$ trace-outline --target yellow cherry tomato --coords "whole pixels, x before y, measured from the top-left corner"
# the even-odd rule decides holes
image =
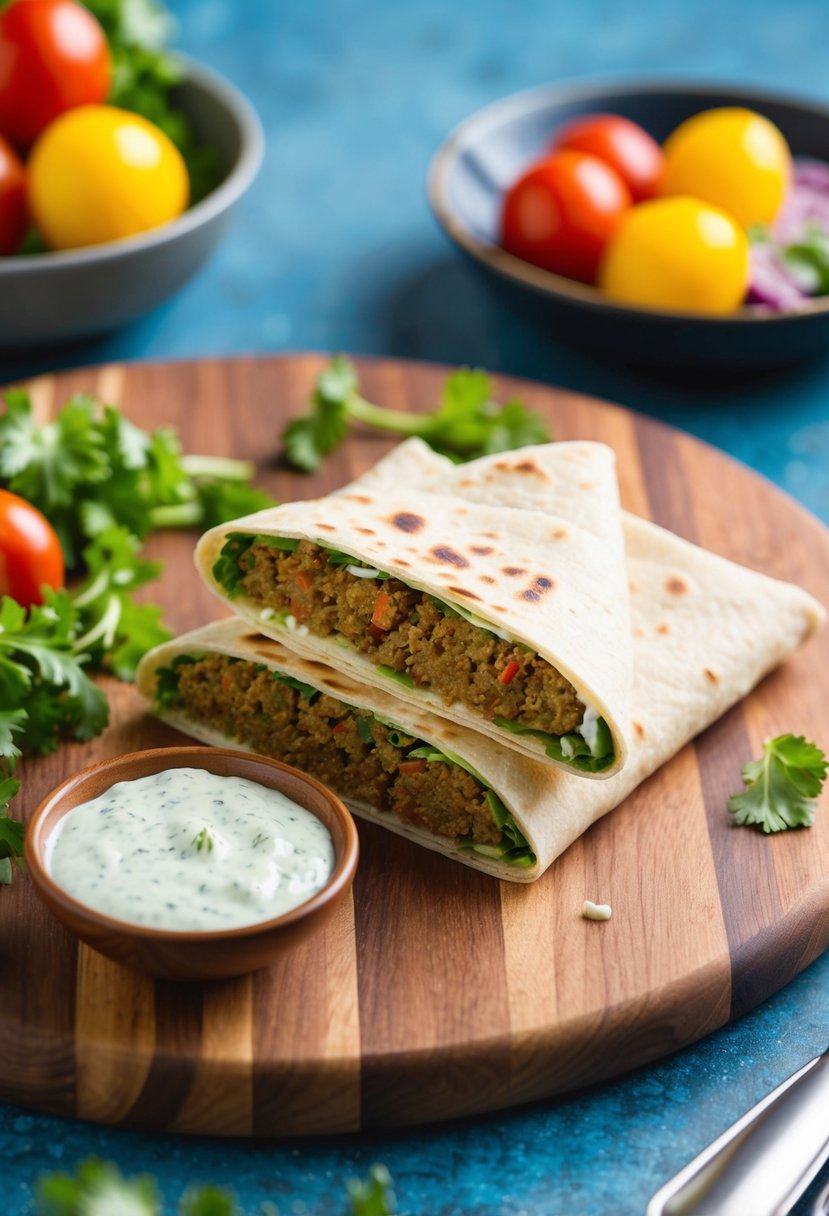
[[[185,210],[190,190],[187,169],[177,148],[161,130],[141,116],[110,106],[83,106],[68,111],[50,124],[36,141],[28,162],[29,202],[35,225],[50,248],[67,249],[98,244],[138,234],[170,221]]]
[[[764,117],[748,109],[730,107],[704,111],[685,121],[670,136],[664,146],[665,165],[660,187],[661,195],[691,195],[720,207],[731,214],[745,229],[755,224],[771,224],[780,209],[791,180],[791,153],[779,129]]]
[[[677,197],[644,202],[629,210],[606,250],[599,271],[599,287],[611,298],[626,305],[709,314],[733,313],[743,302],[749,279],[749,245],[746,235],[730,216],[721,210],[694,198]]]

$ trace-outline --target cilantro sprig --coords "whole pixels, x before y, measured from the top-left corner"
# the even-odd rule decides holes
[[[466,460],[535,443],[547,442],[551,437],[546,422],[540,415],[529,410],[516,398],[500,404],[493,400],[491,379],[483,370],[464,368],[450,374],[445,382],[440,403],[433,412],[417,414],[392,410],[369,402],[360,394],[358,378],[353,363],[339,354],[318,377],[307,414],[288,423],[282,434],[285,456],[290,464],[304,472],[315,472],[324,457],[336,449],[345,438],[351,422],[357,422],[404,437],[419,436],[436,451],[457,460]]]
[[[121,526],[141,540],[157,527],[207,527],[274,504],[269,495],[249,484],[255,468],[248,462],[219,457],[183,456],[178,438],[171,428],[157,428],[147,433],[132,423],[118,409],[84,394],[74,394],[53,420],[41,425],[35,418],[28,393],[18,388],[5,393],[6,411],[0,417],[0,486],[28,500],[46,516],[60,538],[68,570],[79,569],[85,544],[111,529]]]
[[[757,825],[767,834],[795,827],[808,827],[813,824],[817,801],[827,774],[827,760],[821,749],[801,736],[786,734],[767,741],[761,758],[747,763],[741,770],[746,789],[728,799],[728,809],[738,825]]]
[[[126,1179],[114,1164],[95,1159],[81,1163],[74,1174],[56,1173],[41,1177],[36,1188],[36,1216],[123,1216],[161,1216],[162,1202],[155,1179],[146,1175]],[[383,1165],[374,1165],[367,1179],[347,1182],[351,1216],[392,1216],[397,1209],[391,1176]],[[178,1216],[242,1216],[242,1211],[230,1190],[208,1184],[189,1186],[181,1197],[177,1208]],[[261,1216],[279,1216],[277,1206],[265,1200],[258,1209]]]

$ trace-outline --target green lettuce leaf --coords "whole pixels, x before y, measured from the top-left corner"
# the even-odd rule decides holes
[[[580,771],[601,772],[614,761],[614,755],[609,727],[603,718],[598,719],[596,744],[593,750],[580,733],[572,732],[559,736],[525,726],[519,721],[496,716],[493,720],[497,726],[517,735],[538,738],[544,745],[544,750],[549,757]]]

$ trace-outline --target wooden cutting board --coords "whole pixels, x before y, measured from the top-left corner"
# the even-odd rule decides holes
[[[375,827],[360,824],[362,857],[352,899],[329,929],[275,968],[230,982],[201,986],[154,983],[81,946],[40,906],[25,876],[0,891],[0,1099],[109,1124],[192,1132],[268,1135],[325,1133],[419,1123],[506,1107],[604,1079],[672,1052],[749,1010],[811,962],[829,944],[829,806],[812,829],[770,838],[732,826],[724,807],[728,795],[741,787],[740,769],[770,735],[792,730],[829,745],[825,673],[829,667],[829,629],[586,834],[534,886],[503,885]],[[601,439],[616,448],[624,505],[725,556],[802,584],[829,604],[829,532],[756,474],[687,436],[617,407],[530,383],[500,379],[498,394],[518,394],[548,416],[556,437]],[[302,409],[324,357],[310,355],[106,367],[49,377],[32,385],[41,420],[78,389],[117,403],[141,426],[174,425],[188,451],[251,457],[261,466],[261,483],[282,500],[321,494],[362,472],[389,447],[382,439],[356,433],[313,479],[279,468],[277,435],[285,418]],[[134,688],[107,680],[112,722],[100,739],[21,766],[23,790],[16,809],[27,816],[50,787],[93,760],[147,746],[180,743],[183,737],[153,720]],[[222,614],[192,568],[193,536],[180,533],[154,537],[147,550],[167,563],[162,579],[147,590],[179,632]],[[395,361],[360,361],[366,396],[393,407],[431,407],[446,369]],[[611,922],[589,923],[579,915],[585,897],[612,903]]]

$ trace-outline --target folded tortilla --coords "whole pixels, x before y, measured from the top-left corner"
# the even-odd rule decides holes
[[[624,774],[607,784],[621,798],[744,695],[826,620],[825,608],[802,588],[748,569],[690,543],[652,522],[621,512],[629,582],[634,671],[631,703],[632,751]],[[427,492],[435,487],[472,502],[481,501],[507,508],[559,509],[559,499],[572,491],[563,481],[553,444],[539,445],[458,465],[439,455],[416,437],[398,445],[358,480],[337,493],[349,493],[355,486],[382,495],[386,487],[407,483]],[[539,471],[531,481],[522,474],[528,461]]]
[[[544,496],[544,507],[515,505],[510,511],[430,485],[428,494],[402,480],[380,485],[377,493],[362,483],[326,499],[287,504],[211,529],[198,544],[195,561],[207,585],[252,624],[305,658],[321,660],[358,680],[475,730],[531,758],[590,777],[607,779],[623,767],[628,749],[632,659],[627,585],[613,452],[603,444],[580,442],[548,445],[545,473],[532,458],[508,462],[530,486],[554,476],[556,497]],[[315,548],[292,556],[302,540]]]

